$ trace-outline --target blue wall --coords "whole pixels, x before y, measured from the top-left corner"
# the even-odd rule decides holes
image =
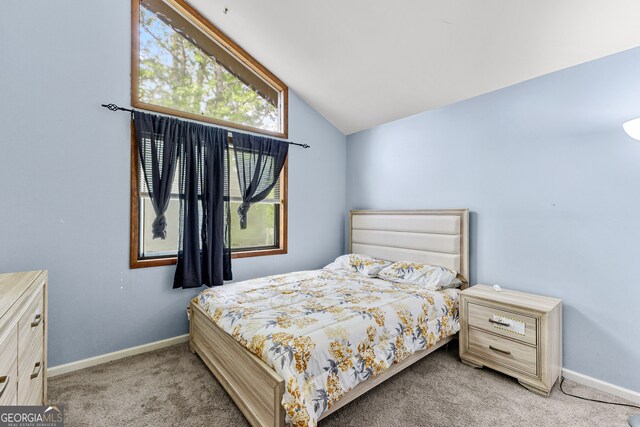
[[[128,105],[130,97],[130,0],[108,1],[67,0],[63,2],[6,2],[0,15],[0,130],[0,272],[48,269],[50,274],[49,362],[52,366],[187,333],[186,305],[197,291],[171,290],[173,266],[130,270],[128,266],[129,236],[129,117],[123,113],[111,113],[98,105],[106,101]],[[233,260],[235,278],[240,280],[269,274],[320,267],[342,253],[345,204],[345,136],[294,94],[290,94],[290,138],[312,145],[310,151],[292,147],[289,162],[289,255]]]
[[[439,109],[385,124],[347,137],[347,206],[352,209],[401,209],[467,207],[472,211],[472,283],[500,283],[503,287],[560,297],[564,302],[564,367],[640,392],[640,287],[637,282],[640,275],[640,142],[628,138],[621,127],[624,121],[640,116],[640,49],[635,49],[558,72]]]

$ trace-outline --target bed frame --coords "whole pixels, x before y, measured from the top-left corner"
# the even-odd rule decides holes
[[[469,275],[468,242],[468,209],[449,209],[444,210],[394,211],[367,211],[355,210],[350,212],[349,253],[360,253],[392,261],[402,260],[443,265],[459,272],[459,277],[466,287]],[[190,345],[193,352],[198,354],[232,398],[252,426],[269,427],[285,427],[285,411],[281,404],[285,386],[283,378],[264,362],[216,325],[194,299],[190,306]],[[382,382],[449,342],[454,337],[448,337],[427,350],[416,352],[401,362],[392,366],[375,377],[363,382],[347,393],[330,408],[320,419],[328,416]]]

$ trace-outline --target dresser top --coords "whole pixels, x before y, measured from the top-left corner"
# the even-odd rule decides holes
[[[4,316],[13,305],[25,292],[36,279],[42,274],[47,274],[43,269],[34,271],[0,274],[0,317]]]
[[[561,303],[560,299],[522,292],[505,289],[504,288],[500,291],[496,291],[492,286],[484,285],[476,285],[462,291],[463,295],[470,297],[478,298],[497,303],[520,307],[546,313],[552,310]]]

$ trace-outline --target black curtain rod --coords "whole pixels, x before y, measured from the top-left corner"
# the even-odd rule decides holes
[[[110,110],[111,111],[124,111],[129,112],[133,114],[135,110],[131,109],[124,108],[112,103],[108,104],[101,104],[101,106],[106,108]],[[311,147],[307,144],[303,144],[297,143],[290,141],[284,141],[282,142],[287,142],[288,144],[302,147],[306,149]]]

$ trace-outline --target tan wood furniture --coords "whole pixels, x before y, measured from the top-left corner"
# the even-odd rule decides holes
[[[462,291],[460,302],[460,357],[463,363],[479,368],[486,366],[514,377],[526,388],[541,395],[548,396],[552,387],[561,374],[562,364],[562,305],[559,299],[508,290],[496,291],[491,286],[477,285]]]
[[[468,209],[452,209],[447,210],[395,211],[351,211],[350,249],[359,253],[380,257],[392,261],[411,261],[444,265],[457,270],[464,283],[468,282]],[[281,403],[285,389],[284,379],[270,367],[215,324],[211,317],[198,305],[197,298],[190,302],[190,344],[192,351],[198,354],[227,391],[252,426],[285,427],[285,413]],[[324,418],[379,384],[449,342],[453,337],[448,337],[427,350],[417,352],[373,378],[363,382],[347,393],[319,419]]]
[[[47,399],[46,358],[47,330],[47,284],[48,276],[46,271],[32,271],[18,273],[0,274],[0,405],[43,405]]]

